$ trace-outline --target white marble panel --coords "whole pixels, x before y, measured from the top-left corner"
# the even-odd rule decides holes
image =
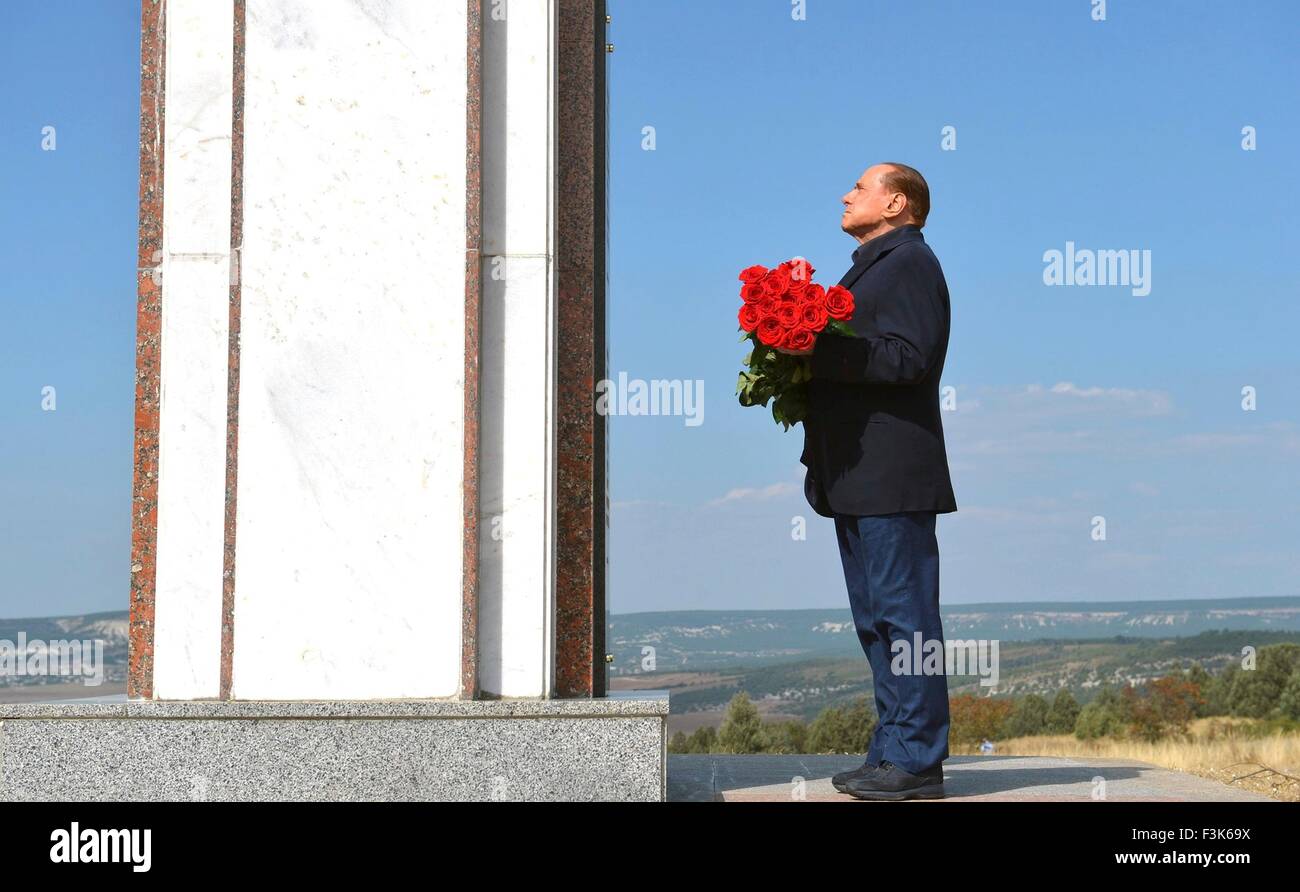
[[[223,259],[185,259],[165,264],[161,346],[162,375],[159,444],[154,647],[154,695],[160,699],[218,697],[222,614],[227,404],[228,263]]]
[[[554,109],[553,3],[549,0],[509,3],[504,21],[483,16],[483,218],[484,254],[545,255],[553,251],[549,225],[553,175]]]
[[[233,0],[170,0],[166,13],[166,38],[164,204],[164,250],[172,254],[191,253],[229,253],[230,246],[232,97],[233,81]]]
[[[234,685],[237,699],[452,697],[458,689],[462,598],[462,520],[465,206],[466,10],[464,2],[299,0],[249,0],[247,7],[243,284]]]
[[[480,480],[481,512],[479,621],[480,685],[485,690],[505,696],[544,696],[552,685],[555,496],[553,398],[555,384],[553,356],[554,304],[548,297],[552,287],[552,262],[546,257],[485,258],[484,265]]]
[[[171,0],[167,12],[164,144],[161,371],[154,647],[154,694],[161,699],[217,697],[219,684],[224,530],[230,248],[233,6],[230,0]]]
[[[556,314],[554,274],[555,4],[549,0],[510,4],[504,22],[485,16],[483,50],[483,147],[484,233],[480,503],[482,521],[479,606],[479,677],[483,690],[509,697],[550,696],[554,682],[555,388],[554,334]]]

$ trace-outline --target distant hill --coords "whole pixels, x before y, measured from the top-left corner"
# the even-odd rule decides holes
[[[53,641],[103,641],[103,664],[104,686],[85,686],[83,696],[96,696],[110,691],[117,692],[126,681],[128,663],[129,619],[127,611],[110,611],[97,613],[59,617],[0,619],[0,639],[15,647],[23,634],[29,654]],[[56,675],[7,675],[0,673],[0,699],[8,702],[18,698],[4,693],[22,687],[51,685],[62,687],[79,679]],[[65,692],[60,696],[73,696]]]
[[[862,654],[849,609],[818,609],[750,611],[680,611],[615,614],[610,617],[609,649],[615,658],[610,670],[613,676],[645,674],[646,647],[653,648],[655,671],[697,671],[742,665],[753,666]],[[1195,599],[1172,601],[992,603],[953,605],[941,608],[945,638],[1015,641],[1190,637],[1218,630],[1300,633],[1300,597],[1275,598]]]
[[[1074,603],[992,603],[948,606],[941,611],[946,639],[996,639],[1008,644],[1057,643],[1051,647],[1007,647],[1002,650],[1003,692],[1069,687],[1084,691],[1101,680],[1143,677],[1190,658],[1212,667],[1240,649],[1242,642],[1260,645],[1300,635],[1300,597]],[[612,689],[660,685],[674,689],[674,709],[714,704],[741,680],[770,691],[826,689],[803,700],[802,706],[863,688],[865,663],[848,608],[840,609],[745,611],[669,611],[611,615],[607,642],[615,658],[610,667]],[[0,619],[0,640],[17,643],[20,631],[29,641],[103,639],[106,682],[126,682],[129,614],[124,610],[62,617]],[[0,700],[7,686],[67,682],[59,677],[0,677]],[[653,648],[653,671],[648,666],[646,648]],[[672,673],[692,676],[674,680]]]
[[[20,632],[25,633],[27,639],[104,639],[106,649],[111,645],[126,646],[128,639],[129,614],[125,610],[59,617],[8,619],[0,618],[0,639],[15,642]]]
[[[1300,643],[1300,633],[1265,631],[1217,631],[1186,638],[1113,638],[1101,640],[1005,641],[999,647],[997,685],[985,685],[976,671],[948,676],[949,695],[999,696],[1037,694],[1051,699],[1060,690],[1069,690],[1080,704],[1088,701],[1105,685],[1138,684],[1198,665],[1215,675],[1238,660],[1246,644],[1256,649],[1283,642]],[[743,689],[766,717],[796,717],[808,722],[827,706],[844,706],[859,697],[873,698],[872,676],[862,652],[840,657],[820,657],[760,665],[748,664],[697,671],[670,669],[611,677],[611,691],[663,688],[670,692],[670,731],[691,731],[703,724],[717,725],[731,697]]]

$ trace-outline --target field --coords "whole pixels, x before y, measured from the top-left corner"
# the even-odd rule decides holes
[[[1191,724],[1191,740],[1152,743],[1109,740],[1081,741],[1069,735],[1026,737],[997,742],[995,755],[1052,756],[1084,756],[1117,759],[1133,759],[1198,775],[1285,801],[1300,802],[1300,734],[1252,737],[1243,732],[1254,724],[1251,719],[1201,718]],[[951,746],[951,755],[977,754],[975,746]]]

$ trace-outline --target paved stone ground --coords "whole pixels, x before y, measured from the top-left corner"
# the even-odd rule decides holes
[[[1103,778],[1106,801],[1165,801],[1170,802],[1275,801],[1266,796],[1238,789],[1208,779],[1131,760],[1085,759],[1062,757],[962,756],[944,761],[945,799],[923,801],[1067,801],[1090,802],[1100,785],[1094,778]],[[807,801],[835,801],[869,804],[835,790],[830,781],[832,774],[862,765],[863,756],[843,755],[669,755],[667,789],[669,801],[792,801],[795,777],[804,777],[803,798]]]

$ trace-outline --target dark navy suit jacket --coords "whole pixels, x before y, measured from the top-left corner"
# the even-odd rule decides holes
[[[874,515],[913,511],[948,513],[958,510],[950,478],[940,414],[939,389],[950,332],[950,299],[940,264],[916,225],[905,225],[861,244],[853,253],[853,265],[838,284],[854,293],[855,312],[849,323],[860,337],[850,338],[828,334],[818,337],[812,357],[802,463],[806,465],[805,493],[811,506],[821,515]]]

